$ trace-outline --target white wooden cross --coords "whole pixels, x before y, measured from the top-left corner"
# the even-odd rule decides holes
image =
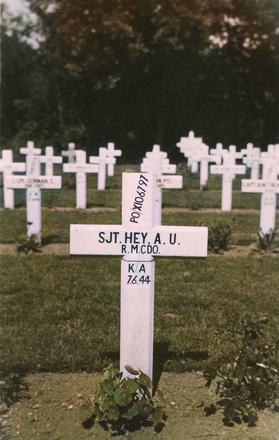
[[[154,256],[201,257],[207,257],[207,227],[159,226],[154,223],[154,206],[157,187],[154,174],[122,173],[122,225],[70,225],[70,253],[78,255],[121,255],[121,306],[120,329],[120,368],[127,377],[128,375],[125,366],[129,365],[144,372],[152,379],[153,371],[153,334],[155,267]]]
[[[160,151],[160,145],[154,145],[152,152],[147,152],[145,157],[140,167],[141,172],[147,172],[152,174],[155,176],[157,185],[156,200],[154,208],[155,212],[155,224],[160,225],[162,221],[162,189],[164,188],[168,189],[175,188],[179,189],[183,187],[183,177],[178,175],[166,175],[176,173],[176,165],[169,164],[169,160],[167,157],[167,153]]]
[[[211,165],[210,170],[211,174],[222,174],[222,198],[221,207],[222,211],[230,211],[232,208],[232,185],[236,174],[245,174],[246,169],[245,165],[238,165],[235,163],[236,157],[240,157],[238,152],[237,154],[234,148],[230,148],[229,151],[223,151],[223,161],[222,165]]]
[[[215,148],[211,149],[210,150],[210,154],[218,157],[218,163],[221,163],[223,156],[224,151],[228,151],[227,150],[223,148],[223,144],[221,143],[217,143]]]
[[[202,145],[203,145],[203,139],[199,137],[195,137],[194,131],[190,131],[188,135],[188,137],[183,137],[181,138],[179,143],[175,144],[180,148],[180,150],[188,160],[188,165],[191,166],[191,171],[194,173],[198,171],[198,161],[192,159],[193,152],[195,151],[199,151],[200,150]]]
[[[260,148],[255,148],[252,143],[248,143],[246,149],[242,149],[241,151],[244,155],[243,160],[243,165],[244,163],[247,167],[251,168],[251,172],[250,177],[252,179],[259,179],[259,170],[261,162],[261,152]]]
[[[61,156],[54,156],[54,148],[51,146],[47,146],[45,149],[45,154],[44,156],[40,156],[40,161],[41,163],[45,163],[45,175],[50,176],[54,175],[53,174],[53,165],[62,163],[62,159],[63,160]]]
[[[100,190],[105,190],[106,184],[106,167],[110,165],[115,165],[116,161],[115,157],[108,156],[107,152],[107,148],[102,147],[100,148],[99,149],[99,156],[91,156],[89,157],[89,161],[90,163],[98,165],[98,176],[97,189]]]
[[[274,155],[266,156],[263,158],[263,172],[262,179],[243,179],[241,188],[243,192],[261,193],[260,221],[259,232],[265,234],[269,234],[275,230],[276,226],[276,196],[279,192],[279,181],[277,177],[279,173],[279,157]]]
[[[39,155],[42,150],[35,148],[33,142],[29,141],[27,144],[27,148],[20,148],[20,154],[26,154],[26,175],[22,176],[7,176],[7,187],[17,189],[26,189],[27,193],[26,195],[27,201],[27,236],[35,235],[40,243],[41,241],[41,189],[60,189],[62,181],[61,176],[40,176],[40,159]]]
[[[110,158],[119,157],[122,155],[122,151],[119,149],[115,149],[115,144],[111,142],[109,142],[107,146],[107,156]],[[113,175],[114,177],[114,163],[112,162],[108,164],[108,176],[112,177]]]
[[[14,209],[14,190],[7,187],[6,178],[16,172],[24,172],[26,167],[24,162],[13,162],[13,154],[12,150],[3,149],[2,152],[2,159],[0,159],[0,170],[3,174],[3,188],[4,204],[4,208]]]
[[[62,156],[67,157],[68,157],[68,163],[75,163],[76,153],[75,147],[75,143],[71,143],[73,142],[69,143],[68,144],[68,150],[62,150]]]
[[[86,163],[86,151],[80,150],[75,150],[75,163],[69,163],[63,164],[63,171],[66,173],[76,173],[76,208],[84,209],[86,208],[87,194],[87,173],[98,173],[98,166]]]
[[[192,151],[191,156],[191,161],[195,162],[200,163],[200,188],[202,188],[207,184],[208,180],[208,172],[209,164],[210,162],[214,162],[217,164],[221,164],[221,158],[219,154],[209,154],[209,147],[205,144],[204,143],[200,145],[199,149],[196,149]]]

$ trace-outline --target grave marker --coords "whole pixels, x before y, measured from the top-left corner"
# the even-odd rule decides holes
[[[179,189],[183,187],[183,180],[182,176],[178,176],[166,175],[167,174],[172,174],[176,173],[176,165],[171,165],[167,157],[167,153],[160,151],[160,145],[154,145],[152,152],[147,152],[145,158],[144,158],[140,168],[141,172],[145,172],[150,173],[154,175],[156,179],[157,188],[156,189],[156,199],[154,208],[155,212],[155,224],[159,225],[161,224],[162,210],[162,189],[164,188],[168,189],[175,188]]]
[[[75,147],[75,143],[68,143],[68,150],[62,150],[62,152],[61,152],[63,157],[68,157],[68,163],[75,163],[76,153]]]
[[[277,177],[279,173],[279,157],[267,156],[263,160],[263,174],[262,179],[243,179],[241,190],[244,192],[261,193],[260,222],[259,230],[264,234],[269,234],[275,230],[276,226],[276,196],[279,192],[279,181]]]
[[[109,142],[107,146],[107,154],[109,158],[119,157],[122,155],[122,151],[119,149],[114,149],[115,145],[114,143],[110,142]],[[114,177],[114,163],[112,162],[108,164],[108,176],[112,177],[113,175]]]
[[[237,165],[235,162],[236,158],[239,157],[239,153],[236,152],[235,149],[230,147],[229,151],[223,151],[223,165],[211,165],[210,170],[211,174],[222,174],[222,196],[221,207],[222,211],[230,211],[232,208],[232,186],[235,175],[240,174],[245,174],[246,169],[245,165]]]
[[[40,159],[39,155],[41,151],[40,149],[34,148],[34,143],[30,141],[27,144],[27,148],[20,148],[20,154],[26,154],[26,175],[22,176],[7,176],[7,187],[14,189],[26,189],[27,219],[27,236],[29,237],[34,234],[40,243],[41,241],[41,189],[57,189],[61,188],[61,176],[40,176]]]
[[[121,255],[121,313],[120,336],[120,368],[127,377],[129,375],[124,366],[129,365],[144,372],[152,379],[153,367],[153,330],[154,308],[154,287],[155,267],[154,256],[205,257],[207,253],[207,228],[201,227],[189,227],[159,226],[154,223],[154,206],[156,195],[156,185],[155,176],[151,174],[123,173],[122,178],[122,225],[70,225],[70,253],[78,255]],[[141,197],[141,203],[136,201],[137,197]]]
[[[62,159],[63,160],[61,156],[54,156],[54,148],[51,146],[47,146],[45,149],[45,154],[44,156],[40,156],[40,161],[41,163],[45,163],[45,175],[48,176],[52,176],[53,174],[53,170],[54,164],[58,164],[62,163]]]
[[[203,141],[201,137],[195,137],[194,131],[190,131],[188,135],[188,137],[181,137],[180,142],[176,144],[180,149],[180,150],[188,160],[188,165],[191,166],[191,170],[193,173],[198,172],[198,161],[195,160],[194,161],[192,157],[195,151],[199,151],[200,150],[202,145],[203,145]]]
[[[66,173],[76,173],[76,208],[82,209],[86,209],[87,193],[87,173],[98,173],[98,166],[86,163],[86,152],[82,150],[75,150],[75,159],[76,157],[75,163],[71,163],[63,164],[63,171]]]
[[[105,190],[106,182],[106,167],[110,165],[115,165],[116,161],[115,157],[108,156],[107,152],[107,148],[103,147],[99,148],[99,156],[90,156],[88,161],[92,164],[98,165],[98,176],[97,189],[100,190]]]
[[[15,172],[24,172],[26,167],[25,163],[19,162],[13,162],[13,154],[12,150],[3,149],[2,152],[2,159],[0,159],[0,170],[3,174],[3,188],[4,208],[14,209],[14,190],[7,187],[7,182],[6,184],[7,177],[11,175]]]
[[[259,170],[261,162],[261,152],[260,148],[255,148],[252,143],[248,143],[246,149],[241,150],[241,151],[244,155],[243,160],[243,164],[244,164],[251,169],[250,178],[251,179],[259,179]]]

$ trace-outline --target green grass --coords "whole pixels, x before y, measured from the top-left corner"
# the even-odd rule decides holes
[[[1,256],[1,291],[0,298],[1,320],[0,370],[7,371],[25,372],[29,371],[60,371],[99,370],[111,361],[119,361],[119,318],[120,258],[72,257],[28,255]],[[212,257],[205,260],[159,259],[156,263],[155,328],[155,371],[163,362],[165,370],[182,371],[193,369],[202,369],[207,361],[208,341],[219,322],[224,321],[224,313],[230,311],[239,315],[245,312],[266,314],[278,323],[279,313],[279,302],[278,289],[279,277],[278,260],[273,257],[255,257]]]
[[[257,241],[257,236],[259,224],[259,212],[243,212],[215,213],[197,212],[193,211],[191,212],[169,212],[163,214],[163,224],[168,225],[180,225],[195,226],[201,224],[207,227],[216,220],[231,223],[233,229],[232,244],[246,245]],[[93,212],[81,210],[65,211],[55,211],[44,209],[42,211],[42,231],[44,243],[69,243],[69,226],[74,223],[87,224],[119,224],[121,220],[119,211],[109,211]],[[0,213],[0,243],[14,243],[26,235],[26,214],[25,210],[2,210]]]

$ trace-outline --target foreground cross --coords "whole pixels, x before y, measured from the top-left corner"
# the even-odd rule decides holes
[[[7,187],[7,177],[11,175],[15,172],[25,172],[25,163],[19,162],[13,162],[13,154],[12,150],[7,150],[3,149],[2,152],[2,159],[0,159],[0,170],[3,174],[4,199],[4,208],[14,209],[14,190]]]
[[[87,194],[87,173],[98,173],[98,166],[86,163],[86,151],[80,150],[75,150],[75,159],[76,157],[75,163],[71,163],[63,164],[63,171],[66,173],[76,173],[76,208],[84,209],[86,208]]]
[[[277,177],[279,173],[279,157],[275,155],[271,155],[269,156],[265,156],[263,160],[263,174],[262,179],[243,179],[241,183],[242,185],[241,190],[244,192],[261,193],[260,223],[259,229],[262,234],[270,234],[275,231],[276,225],[276,196],[279,192],[279,181]]]
[[[62,152],[61,152],[63,157],[68,157],[68,163],[75,163],[76,153],[75,147],[75,143],[71,143],[73,142],[69,143],[68,144],[68,150],[62,150]]]
[[[155,224],[160,225],[162,221],[162,189],[181,189],[183,186],[183,180],[182,176],[176,175],[166,175],[176,173],[176,165],[170,164],[166,152],[160,151],[160,145],[154,145],[152,152],[147,152],[145,157],[140,167],[141,172],[145,172],[150,173],[154,175],[156,180],[156,199],[154,207],[155,213]]]
[[[155,178],[152,174],[122,173],[122,225],[70,225],[70,253],[78,255],[121,255],[121,306],[120,329],[120,368],[124,375],[128,375],[125,366],[129,365],[144,372],[152,379],[153,371],[153,328],[155,267],[154,256],[201,257],[207,257],[207,227],[158,226],[154,224],[154,206],[156,195],[156,185]]]
[[[35,148],[33,142],[29,141],[27,144],[27,148],[21,148],[19,153],[26,154],[26,175],[22,176],[7,176],[7,187],[15,189],[26,189],[27,193],[26,195],[27,213],[27,236],[35,235],[38,241],[41,242],[41,189],[60,189],[62,181],[61,176],[40,176],[40,156],[41,149]]]
[[[235,162],[237,158],[242,156],[242,153],[237,153],[235,147],[231,146],[229,150],[223,152],[223,165],[211,165],[210,170],[211,174],[222,174],[222,196],[221,207],[222,211],[231,211],[232,207],[232,186],[235,175],[240,174],[245,174],[246,169],[245,165],[237,165]]]
[[[45,175],[48,176],[52,176],[53,174],[53,170],[54,164],[61,164],[62,162],[62,157],[60,156],[55,156],[54,153],[54,148],[51,146],[47,146],[45,149],[45,154],[44,156],[40,156],[40,161],[41,163],[45,163]]]

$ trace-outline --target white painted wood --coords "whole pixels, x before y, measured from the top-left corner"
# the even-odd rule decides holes
[[[80,255],[122,255],[121,270],[121,307],[120,352],[120,368],[127,377],[126,365],[141,369],[152,379],[153,369],[153,333],[154,299],[155,264],[152,256],[171,256],[175,255],[205,257],[207,253],[207,228],[199,227],[185,227],[159,226],[155,224],[153,207],[155,202],[157,188],[156,179],[153,174],[123,173],[122,178],[122,225],[71,225],[70,232],[70,253]]]
[[[250,168],[251,172],[250,173],[250,177],[253,181],[259,179],[259,173],[261,161],[261,152],[260,148],[255,148],[252,143],[248,143],[246,149],[240,150],[242,151],[244,155],[243,160],[243,164]]]
[[[217,143],[215,148],[211,149],[210,150],[210,154],[216,157],[216,162],[217,164],[221,164],[223,157],[223,155],[224,151],[228,151],[227,150],[223,148],[223,144],[221,143]]]
[[[54,163],[55,164],[61,164],[63,160],[64,159],[60,156],[55,156],[54,153],[54,148],[51,146],[47,146],[45,149],[45,154],[44,156],[40,156],[40,161],[41,163],[45,163],[45,175],[48,176],[52,176],[53,174]]]
[[[119,149],[115,149],[115,144],[111,142],[109,142],[107,146],[107,154],[109,158],[119,157],[122,155],[122,151]],[[108,176],[110,176],[110,177],[114,176],[114,164],[115,163],[112,162],[108,163]]]
[[[20,150],[21,154],[26,154],[26,176],[14,176],[12,175],[7,177],[7,188],[19,188],[26,189],[27,221],[27,236],[29,237],[34,234],[40,243],[41,241],[41,189],[56,189],[61,188],[62,181],[61,176],[40,176],[40,156],[41,150],[34,147],[34,143],[28,140],[27,148],[21,148]]]
[[[115,165],[116,161],[115,157],[108,156],[107,149],[103,147],[99,148],[99,156],[90,156],[89,158],[89,162],[93,164],[98,165],[98,176],[97,189],[100,190],[105,190],[106,184],[106,170],[107,166],[111,165]]]
[[[169,189],[173,188],[179,189],[183,187],[183,176],[178,176],[166,175],[176,173],[176,165],[169,164],[169,160],[167,157],[167,153],[160,150],[160,145],[154,145],[152,152],[147,152],[144,158],[140,167],[141,172],[145,172],[150,173],[155,176],[157,186],[156,190],[155,203],[153,208],[155,213],[155,224],[159,226],[162,222],[162,189],[165,188]]]
[[[276,229],[276,194],[279,194],[279,183],[278,179],[279,169],[279,157],[272,155],[265,155],[263,159],[263,174],[262,179],[255,179],[251,180],[245,179],[242,180],[242,191],[245,192],[261,193],[260,223],[259,230],[264,234],[269,234]]]
[[[12,150],[3,149],[2,152],[2,159],[0,159],[0,170],[3,174],[3,192],[4,204],[4,208],[13,209],[14,207],[14,190],[7,187],[6,178],[16,172],[25,172],[25,163],[19,162],[13,162],[13,154]]]
[[[194,131],[190,131],[188,135],[188,137],[183,137],[181,138],[179,143],[175,144],[180,148],[180,150],[188,160],[188,164],[191,168],[191,171],[194,173],[198,172],[198,161],[193,158],[193,155],[200,150],[202,145],[203,145],[203,141],[201,137],[195,137]]]
[[[68,158],[68,163],[75,163],[76,153],[75,147],[75,143],[70,142],[69,144],[68,142],[68,150],[62,150],[62,153],[61,151],[62,156]]]
[[[63,164],[63,171],[66,173],[76,173],[76,208],[82,209],[86,209],[87,195],[87,173],[98,173],[98,166],[86,163],[86,152],[82,150],[75,150],[75,163]]]
[[[223,151],[223,165],[211,165],[210,170],[211,174],[222,174],[222,188],[221,211],[231,211],[232,207],[232,195],[233,181],[237,174],[245,174],[246,170],[245,165],[236,165],[235,161],[239,154],[232,148],[228,151]]]

